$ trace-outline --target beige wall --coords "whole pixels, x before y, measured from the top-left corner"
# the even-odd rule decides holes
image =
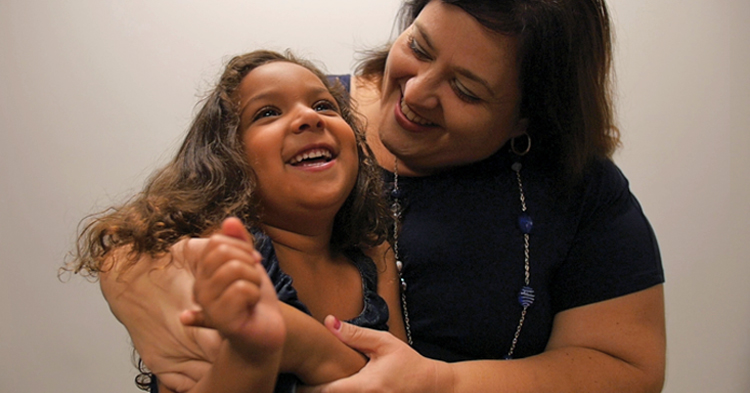
[[[227,56],[260,47],[290,48],[324,62],[332,73],[349,73],[353,49],[379,43],[388,37],[398,0],[250,1],[95,1],[7,0],[0,2],[0,239],[0,392],[134,392],[127,334],[110,314],[96,286],[78,278],[64,284],[56,279],[56,269],[73,243],[76,224],[83,215],[122,199],[141,185],[145,176],[171,153],[189,121],[198,96],[209,85]],[[742,0],[688,0],[676,1],[610,0],[618,35],[616,63],[620,90],[618,106],[625,146],[615,158],[629,178],[659,237],[666,273],[669,358],[666,392],[750,392],[750,264],[746,263],[750,249],[749,110],[750,33],[744,23],[750,20],[750,3]]]

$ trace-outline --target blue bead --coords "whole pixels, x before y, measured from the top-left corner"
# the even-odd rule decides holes
[[[522,164],[520,162],[516,162],[514,163],[513,163],[511,168],[512,168],[513,171],[518,172],[522,169]]]
[[[533,226],[533,222],[531,218],[531,216],[526,213],[522,213],[519,217],[518,220],[518,224],[521,231],[525,234],[530,234],[532,230]]]
[[[402,197],[403,195],[403,193],[401,189],[392,189],[391,192],[391,197],[394,199],[398,199]]]
[[[533,304],[535,297],[534,290],[530,287],[524,286],[519,293],[518,298],[519,303],[525,308],[527,308]]]

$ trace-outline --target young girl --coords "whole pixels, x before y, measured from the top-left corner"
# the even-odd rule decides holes
[[[128,297],[133,288],[150,286],[153,297],[131,301],[161,305],[161,314],[149,314],[150,308],[111,309],[118,319],[142,326],[126,325],[145,366],[152,371],[163,391],[272,391],[278,372],[293,373],[305,383],[319,383],[354,373],[365,363],[363,357],[339,342],[319,322],[328,314],[365,326],[387,329],[403,339],[405,335],[399,304],[398,274],[391,254],[382,251],[393,219],[382,197],[380,174],[343,92],[330,86],[325,76],[308,62],[269,51],[258,51],[233,58],[196,117],[176,157],[150,179],[144,190],[128,203],[91,219],[81,234],[73,271],[100,277],[104,298]],[[174,341],[167,344],[133,332],[172,327],[181,322],[187,326],[167,333]],[[191,293],[195,303],[172,304],[168,292]],[[275,386],[279,390],[294,388],[295,379],[283,373]],[[159,258],[171,252],[171,259]],[[363,255],[366,250],[376,261]]]

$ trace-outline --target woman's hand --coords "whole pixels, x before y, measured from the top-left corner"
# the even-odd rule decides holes
[[[188,327],[180,323],[179,316],[184,309],[195,309],[199,307],[190,299],[195,276],[189,266],[193,261],[185,260],[191,255],[199,255],[208,243],[207,239],[181,240],[170,248],[170,254],[155,259],[143,254],[129,269],[125,267],[129,261],[128,250],[124,248],[117,251],[106,260],[104,273],[100,274],[101,290],[113,314],[126,328],[138,353],[150,370],[159,376],[159,381],[167,387],[176,391],[187,391],[206,373],[218,355],[222,339],[216,330]]]
[[[326,327],[344,343],[362,353],[370,359],[366,366],[355,375],[327,384],[311,387],[299,388],[298,392],[309,393],[393,392],[426,392],[435,393],[449,390],[453,382],[452,372],[447,363],[424,358],[405,343],[389,333],[359,327],[338,321],[335,317],[329,316],[325,320]]]

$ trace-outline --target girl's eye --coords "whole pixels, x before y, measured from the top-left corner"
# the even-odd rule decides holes
[[[412,34],[408,39],[408,45],[410,49],[416,58],[422,60],[428,60],[430,59],[429,55],[425,52],[416,40]]]
[[[313,106],[314,110],[319,112],[328,111],[332,111],[338,113],[338,107],[332,102],[328,100],[323,100],[316,102]]]
[[[469,90],[458,82],[459,81],[455,81],[451,84],[456,95],[462,100],[468,103],[476,103],[482,100],[474,94]]]
[[[274,116],[278,116],[281,112],[276,109],[271,107],[264,107],[259,110],[253,117],[253,121],[258,120],[262,118],[270,117]]]

